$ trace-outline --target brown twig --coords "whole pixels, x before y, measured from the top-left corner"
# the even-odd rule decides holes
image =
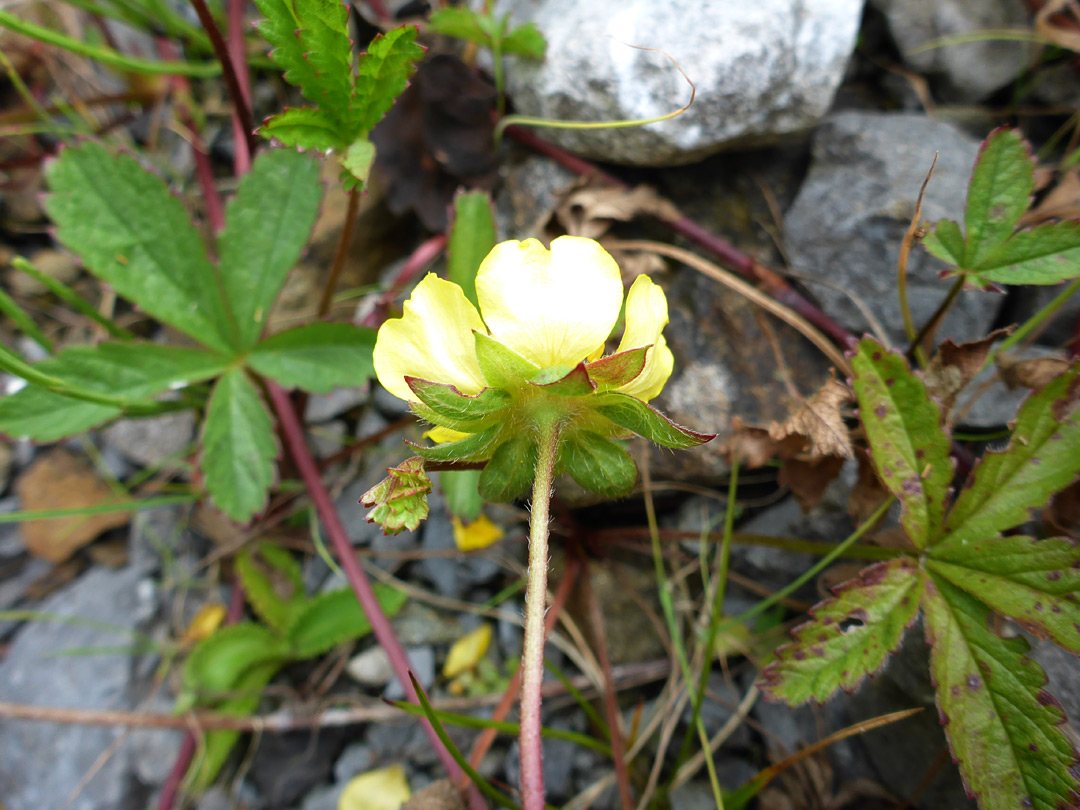
[[[328,277],[319,302],[317,318],[321,319],[326,317],[330,311],[333,303],[333,298],[338,282],[343,271],[349,247],[351,243],[359,205],[360,192],[354,189],[348,192],[348,201],[344,224],[336,247]]]

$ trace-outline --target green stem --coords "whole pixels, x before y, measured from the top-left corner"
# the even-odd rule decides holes
[[[528,575],[523,659],[521,673],[520,735],[521,791],[523,810],[545,810],[541,737],[541,690],[543,675],[544,622],[546,608],[549,520],[550,502],[555,464],[558,452],[560,424],[554,421],[542,426],[539,442],[539,453],[533,488],[530,528]]]
[[[1040,325],[1052,317],[1080,288],[1080,278],[1070,283],[1067,287],[1045,306],[1007,337],[988,354],[981,370],[984,370],[992,364],[997,354],[1009,350],[1018,344]]]
[[[964,276],[960,275],[950,289],[947,295],[932,316],[928,319],[919,332],[911,341],[907,353],[909,357],[915,356],[920,350],[923,342],[937,327],[963,288],[964,282]]]

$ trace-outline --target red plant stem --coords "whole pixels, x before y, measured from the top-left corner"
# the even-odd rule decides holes
[[[723,264],[743,276],[757,283],[776,300],[804,317],[843,348],[854,348],[857,338],[820,309],[802,296],[777,272],[761,264],[725,240],[713,234],[686,216],[673,219],[662,219],[670,228],[718,256]],[[505,133],[519,142],[552,159],[576,174],[600,176],[607,182],[625,188],[625,183],[587,161],[540,138],[527,129],[519,126],[508,126]]]
[[[237,77],[238,88],[247,110],[252,110],[249,72],[248,74],[244,36],[244,14],[245,0],[228,0],[228,52]],[[240,177],[247,173],[251,166],[252,147],[245,150],[237,149],[234,161],[234,175]],[[235,144],[247,143],[248,133],[244,131],[238,108],[234,108],[232,120]]]
[[[272,380],[266,380],[266,387],[279,422],[287,447],[321,520],[348,581],[372,626],[377,641],[386,652],[396,676],[410,702],[420,704],[409,676],[410,666],[407,655],[377,599],[367,576],[359,564],[339,515],[322,480],[305,438],[304,431],[287,392]],[[439,739],[430,723],[424,718],[422,725],[450,777],[456,780],[462,773]]]
[[[235,147],[238,164],[242,159],[242,152],[246,148],[248,159],[255,152],[256,143],[251,109],[242,90],[236,67],[233,62],[227,46],[215,21],[204,0],[191,0],[202,25],[210,40],[216,56],[222,66],[223,76],[229,96],[234,108],[234,115],[238,118],[244,137],[237,140]]]
[[[363,320],[363,326],[377,327],[387,318],[390,304],[403,288],[445,249],[447,242],[447,235],[443,233],[431,237],[415,249],[392,282],[390,288],[380,296],[373,309]]]
[[[375,15],[380,22],[392,22],[394,18],[382,0],[367,0],[367,5]]]

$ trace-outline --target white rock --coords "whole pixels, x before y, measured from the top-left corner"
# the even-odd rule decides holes
[[[534,21],[548,40],[547,57],[542,63],[523,59],[510,60],[507,86],[518,112],[546,118],[597,121],[649,118],[675,111],[689,99],[690,89],[671,62],[661,53],[631,48],[636,45],[667,52],[696,84],[697,97],[691,109],[676,119],[640,127],[592,130],[543,129],[543,137],[590,158],[636,165],[670,165],[693,162],[734,141],[792,132],[811,126],[828,110],[852,52],[861,17],[863,0],[713,0],[703,3],[668,0],[502,0],[496,12],[510,11],[513,25]]]
[[[389,683],[394,677],[394,672],[387,654],[382,647],[374,646],[354,656],[347,664],[346,671],[354,680],[365,686],[382,687]]]

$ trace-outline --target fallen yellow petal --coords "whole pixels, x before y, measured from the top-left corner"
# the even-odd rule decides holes
[[[198,642],[210,636],[221,624],[226,616],[227,610],[226,605],[216,602],[204,604],[191,620],[180,639],[182,643],[189,644]]]
[[[351,779],[342,792],[338,802],[338,810],[398,810],[410,797],[411,793],[402,765],[393,765],[363,773]]]
[[[483,657],[489,648],[492,638],[492,628],[490,624],[484,623],[472,631],[461,637],[452,645],[443,668],[443,675],[447,678],[453,678],[475,667]]]
[[[495,524],[482,513],[475,521],[465,524],[457,517],[452,517],[453,533],[456,546],[461,551],[470,551],[485,548],[493,544],[502,538],[505,533],[502,528]]]

